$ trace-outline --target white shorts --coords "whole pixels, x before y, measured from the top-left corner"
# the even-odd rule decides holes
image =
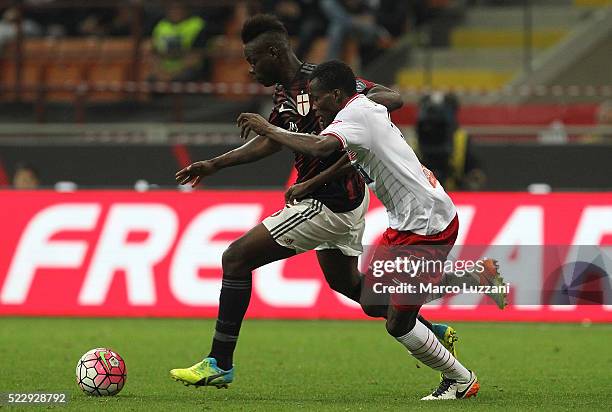
[[[305,199],[290,205],[263,220],[263,224],[268,230],[276,242],[282,246],[292,249],[299,253],[311,250],[337,249],[347,256],[359,256],[363,251],[362,240],[365,227],[365,215],[369,206],[369,191],[366,186],[363,201],[358,207],[351,211],[344,213],[335,213],[319,201],[314,199]]]

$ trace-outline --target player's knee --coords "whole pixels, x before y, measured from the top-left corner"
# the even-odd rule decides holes
[[[243,259],[244,254],[240,252],[240,248],[235,245],[233,242],[223,253],[222,258],[222,267],[224,273],[235,274],[244,273],[242,272],[248,271],[247,262]]]
[[[388,333],[395,337],[399,337],[404,335],[414,328],[418,314],[418,312],[403,312],[395,310],[390,310],[387,317],[386,328]]]

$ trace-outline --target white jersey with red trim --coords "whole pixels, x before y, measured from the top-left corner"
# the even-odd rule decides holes
[[[348,153],[352,163],[363,175],[369,186],[387,209],[390,228],[402,231],[409,231],[421,235],[429,235],[441,232],[449,225],[456,214],[456,209],[452,201],[434,175],[420,163],[415,153],[405,140],[401,132],[391,121],[386,108],[372,101],[363,95],[355,95],[336,116],[334,120],[321,134],[335,136]]]

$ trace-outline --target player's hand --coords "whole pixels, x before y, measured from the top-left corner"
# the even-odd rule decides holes
[[[191,182],[191,186],[194,187],[200,182],[202,178],[211,175],[215,173],[219,169],[209,160],[196,162],[181,170],[176,173],[175,176],[176,181],[181,185],[183,185]]]
[[[286,190],[285,195],[285,204],[292,204],[296,201],[298,201],[306,197],[306,196],[314,191],[314,188],[307,182],[301,182],[303,183],[298,183],[291,186]]]
[[[242,113],[238,118],[237,123],[241,130],[241,138],[245,140],[248,139],[250,133],[253,132],[260,135],[265,136],[270,130],[271,132],[273,126],[266,120],[258,114],[250,113]]]

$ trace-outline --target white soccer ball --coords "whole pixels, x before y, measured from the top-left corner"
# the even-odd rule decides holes
[[[77,383],[84,393],[94,396],[110,396],[115,395],[121,391],[125,383],[127,376],[127,371],[125,363],[121,357],[115,352],[106,348],[96,348],[85,353],[79,360],[76,367],[76,377]]]

